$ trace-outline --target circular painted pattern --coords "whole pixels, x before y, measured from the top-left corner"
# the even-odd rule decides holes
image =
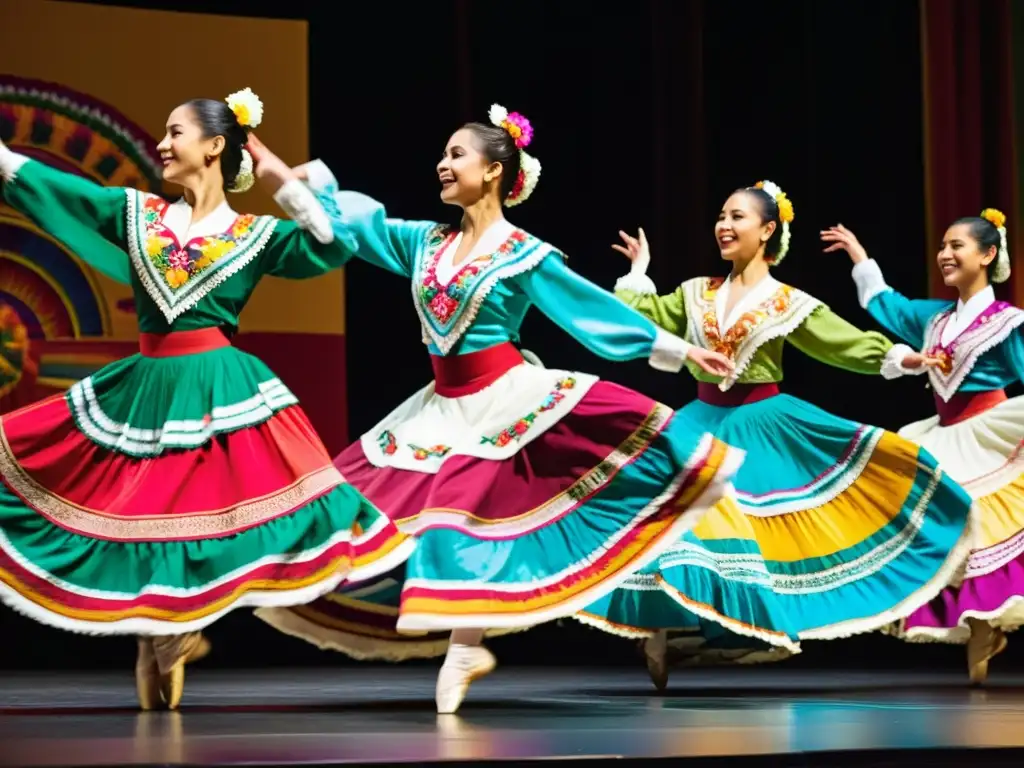
[[[14,150],[103,185],[124,186],[162,193],[161,167],[153,138],[114,108],[94,98],[58,84],[0,74],[0,139]],[[45,233],[9,207],[0,205],[0,271],[4,276],[0,290],[0,302],[15,309],[30,338],[73,338],[103,336],[110,331],[106,304],[92,270]]]

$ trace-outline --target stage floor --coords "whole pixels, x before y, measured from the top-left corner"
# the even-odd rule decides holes
[[[131,673],[75,675],[31,674],[0,676],[0,766],[188,765],[201,766],[322,764],[327,765],[552,759],[647,758],[739,758],[748,766],[756,756],[792,756],[778,765],[899,764],[964,764],[964,748],[1000,748],[995,757],[1020,766],[1024,756],[1024,679],[1003,677],[984,690],[971,690],[962,675],[788,671],[781,667],[676,670],[667,695],[655,695],[642,670],[564,670],[504,668],[474,686],[459,716],[437,716],[432,709],[435,668],[422,665],[285,671],[223,672],[193,669],[180,713],[136,713]],[[852,763],[838,754],[856,750],[889,755],[879,763],[864,753]],[[993,759],[987,752],[970,753],[972,764]]]

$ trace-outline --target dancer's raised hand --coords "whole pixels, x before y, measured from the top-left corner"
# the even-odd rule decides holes
[[[623,231],[618,232],[625,245],[613,244],[612,248],[626,256],[633,263],[633,271],[645,272],[650,262],[650,251],[644,230],[640,228],[638,232],[638,237],[633,237]]]
[[[819,232],[822,242],[831,244],[823,250],[826,254],[841,250],[846,250],[854,265],[868,259],[868,254],[855,235],[848,229],[841,224]]]

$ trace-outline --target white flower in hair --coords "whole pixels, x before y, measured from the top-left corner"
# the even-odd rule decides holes
[[[227,191],[234,193],[239,193],[247,191],[254,185],[255,181],[253,160],[251,155],[247,149],[243,148],[241,161],[239,170],[232,184]]]
[[[225,101],[234,113],[240,125],[247,129],[252,130],[258,127],[262,121],[263,115],[263,105],[261,99],[248,87],[243,90],[230,94]]]
[[[1000,237],[1000,246],[992,276],[992,281],[996,283],[1002,283],[1009,279],[1011,272],[1011,264],[1008,251],[1007,234],[1005,227],[999,227],[998,230]]]
[[[790,224],[794,220],[794,215],[792,203],[779,185],[768,180],[761,180],[754,186],[765,192],[775,201],[778,208],[781,225],[781,232],[779,248],[771,263],[776,266],[783,260],[789,249],[791,237]]]
[[[986,220],[996,228],[1000,238],[1000,244],[991,278],[994,283],[1004,283],[1011,275],[1011,266],[1008,248],[1006,225],[1006,216],[999,209],[987,208],[981,212],[980,217]]]
[[[488,115],[491,124],[500,128],[508,116],[508,110],[500,105],[493,103],[489,110]]]
[[[761,187],[768,195],[774,199],[778,198],[782,191],[780,187],[776,183],[766,180],[761,183]]]
[[[541,174],[541,162],[523,150],[520,150],[520,175],[513,189],[504,202],[505,206],[510,207],[520,204],[530,197],[536,187]]]

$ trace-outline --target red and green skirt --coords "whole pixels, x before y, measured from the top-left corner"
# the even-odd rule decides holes
[[[159,335],[142,334],[141,353],[113,364],[74,385],[68,392],[0,416],[0,600],[41,623],[83,633],[168,635],[200,630],[231,609],[302,605],[351,581],[370,579],[401,564],[411,554],[412,542],[341,476],[292,393],[261,361],[232,347],[218,328]]]

